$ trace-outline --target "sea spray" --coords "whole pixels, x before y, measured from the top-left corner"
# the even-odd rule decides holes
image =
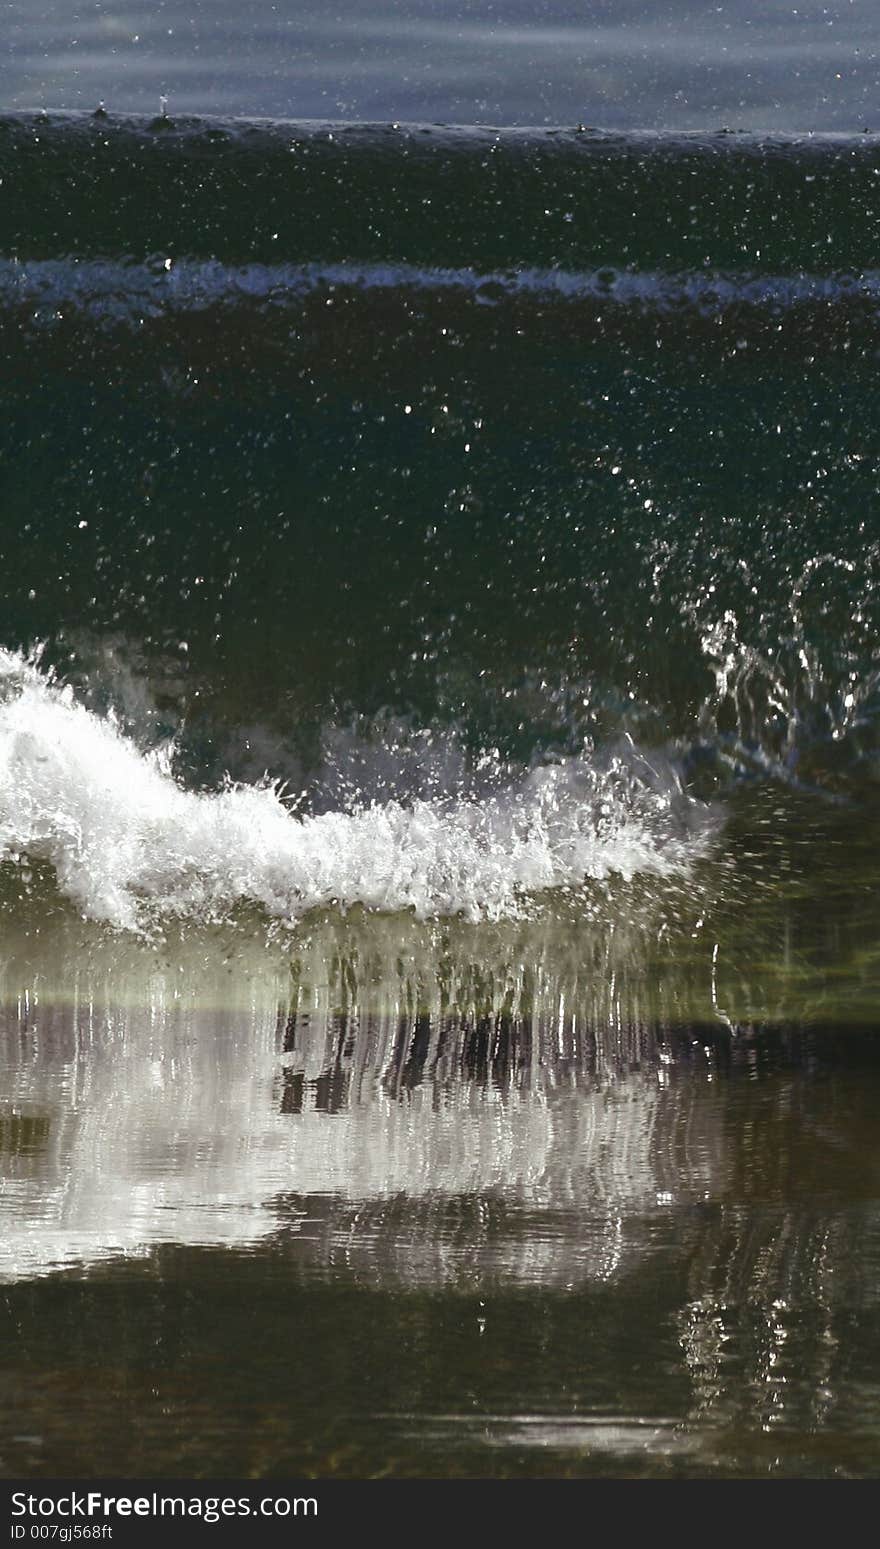
[[[255,903],[274,916],[293,918],[316,906],[362,904],[382,910],[498,919],[519,911],[528,895],[616,875],[675,873],[703,849],[714,822],[709,809],[687,798],[671,766],[624,745],[596,757],[569,758],[531,770],[518,781],[479,801],[459,798],[375,803],[353,810],[297,817],[271,784],[236,785],[211,793],[185,789],[175,778],[168,751],[142,753],[109,716],[99,717],[76,702],[73,693],[12,652],[0,653],[0,842],[7,854],[26,854],[52,863],[60,886],[89,917],[134,930],[143,922],[143,906],[212,919],[242,901]]]

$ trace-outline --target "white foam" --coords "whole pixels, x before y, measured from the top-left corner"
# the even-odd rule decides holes
[[[14,652],[0,651],[0,854],[29,856],[51,862],[62,889],[88,917],[137,931],[151,909],[206,918],[223,916],[239,901],[260,905],[274,917],[293,919],[315,906],[360,904],[386,911],[413,910],[419,917],[460,913],[475,919],[515,915],[529,894],[620,874],[677,872],[704,848],[713,824],[707,809],[687,799],[668,765],[646,760],[628,743],[598,759],[572,758],[536,769],[480,801],[457,798],[378,803],[358,809],[297,818],[268,784],[237,786],[209,794],[187,790],[176,781],[168,755],[142,753],[110,717],[99,717],[76,702],[71,691]]]

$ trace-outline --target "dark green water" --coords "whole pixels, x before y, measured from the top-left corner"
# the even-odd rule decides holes
[[[6,120],[0,138],[4,206],[3,355],[4,635],[11,645],[47,641],[49,658],[122,701],[121,677],[149,678],[162,734],[176,733],[191,773],[272,773],[308,781],[332,726],[403,716],[417,729],[454,725],[469,744],[528,762],[536,748],[574,752],[587,736],[625,730],[654,746],[673,735],[701,747],[701,761],[797,762],[818,782],[859,771],[874,745],[876,652],[876,276],[880,155],[872,138],[797,142],[349,128],[136,127],[113,120]],[[243,724],[265,733],[248,770],[239,733]]]
[[[878,416],[880,149],[873,135],[797,140],[28,116],[0,121],[0,1281],[0,1357],[11,1399],[0,1425],[0,1466],[7,1474],[873,1474],[877,1456],[878,734]]]

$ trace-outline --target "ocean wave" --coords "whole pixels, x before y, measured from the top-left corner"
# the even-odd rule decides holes
[[[671,765],[644,757],[628,741],[596,758],[574,757],[533,769],[511,785],[480,800],[446,799],[377,803],[357,809],[297,817],[273,785],[233,786],[212,794],[185,789],[175,778],[169,749],[144,754],[119,729],[112,716],[98,717],[21,655],[3,650],[0,654],[0,850],[8,856],[24,855],[52,863],[61,888],[87,916],[127,929],[142,929],[150,910],[208,918],[223,916],[237,903],[249,902],[282,919],[292,919],[318,906],[362,904],[379,910],[498,919],[518,912],[529,895],[617,875],[676,873],[705,848],[714,815],[685,794]]]
[[[3,180],[3,252],[29,257],[166,254],[221,258],[225,261],[356,261],[584,270],[609,264],[643,269],[754,268],[768,272],[858,271],[876,263],[880,155],[876,134],[834,137],[605,133],[582,126],[544,130],[453,128],[448,126],[143,119],[55,113],[0,116],[0,176]]]

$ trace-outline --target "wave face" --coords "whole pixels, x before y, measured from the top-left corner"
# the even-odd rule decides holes
[[[629,266],[680,269],[758,265],[763,271],[868,268],[876,261],[880,136],[763,136],[599,132],[586,126],[539,131],[438,126],[216,122],[60,114],[7,116],[0,127],[6,248],[32,257],[115,253],[208,256],[230,263],[282,257],[294,261],[386,261],[448,266],[477,261],[481,268]]]
[[[185,121],[35,115],[0,119],[0,442],[3,500],[0,560],[0,833],[6,854],[46,861],[83,913],[140,930],[153,910],[214,916],[240,901],[286,919],[329,904],[501,919],[539,895],[618,875],[679,873],[705,852],[720,809],[750,783],[873,813],[880,746],[876,357],[880,342],[880,141],[874,136],[799,139]]]

